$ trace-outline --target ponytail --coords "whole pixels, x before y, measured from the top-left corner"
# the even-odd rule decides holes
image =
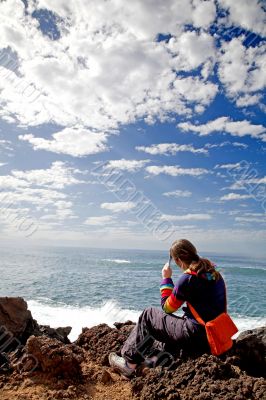
[[[208,273],[212,275],[212,279],[216,281],[218,281],[221,277],[220,273],[215,269],[215,265],[209,260],[208,259],[199,257],[199,260],[195,262],[192,262],[190,266],[189,267],[190,270],[196,272],[198,276],[199,275]]]
[[[197,250],[193,244],[186,239],[181,239],[174,242],[171,247],[170,252],[171,256],[184,262],[188,265],[190,270],[197,273],[197,275],[202,275],[204,274],[211,275],[211,279],[216,281],[220,279],[221,277],[220,273],[215,269],[215,265],[209,260],[205,258],[201,258],[197,253]]]

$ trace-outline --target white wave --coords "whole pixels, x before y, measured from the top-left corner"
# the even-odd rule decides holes
[[[239,331],[234,337],[235,338],[242,332],[246,330],[254,329],[254,328],[266,326],[266,317],[244,317],[246,316],[240,317],[234,317],[232,314],[231,316],[232,318]]]
[[[112,263],[123,264],[128,264],[132,263],[128,260],[124,259],[103,259],[103,261],[114,262]]]
[[[72,330],[69,336],[70,340],[72,341],[76,340],[78,336],[81,332],[83,327],[91,327],[103,323],[105,323],[112,327],[114,322],[124,322],[128,320],[135,322],[137,321],[141,311],[129,310],[120,308],[115,301],[108,301],[100,307],[92,307],[86,306],[81,308],[62,304],[54,304],[53,302],[29,300],[28,305],[29,310],[32,312],[33,318],[37,320],[39,324],[48,325],[55,328],[61,326],[71,326]]]
[[[141,312],[136,310],[122,309],[115,301],[111,300],[98,307],[91,307],[87,306],[83,307],[71,306],[60,303],[55,303],[44,299],[40,301],[30,300],[28,302],[28,307],[32,314],[39,324],[48,325],[55,328],[61,326],[71,326],[72,330],[69,336],[70,340],[75,341],[81,332],[83,327],[91,327],[103,323],[105,323],[112,327],[114,326],[114,322],[124,322],[130,320],[136,322]],[[266,326],[266,317],[250,317],[232,316],[233,320],[240,331],[233,337],[238,337],[240,332],[262,326]]]

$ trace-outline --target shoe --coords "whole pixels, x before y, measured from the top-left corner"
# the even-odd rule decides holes
[[[146,358],[143,363],[144,366],[151,369],[151,368],[155,368],[157,360],[158,359]]]
[[[109,354],[109,363],[111,367],[122,374],[123,375],[127,377],[131,377],[134,373],[135,371],[136,370],[129,367],[126,360],[122,357],[119,356],[115,353],[113,352]]]

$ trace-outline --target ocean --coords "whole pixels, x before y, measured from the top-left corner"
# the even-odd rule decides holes
[[[130,320],[137,321],[138,317],[143,309],[149,306],[155,306],[160,307],[160,294],[159,289],[162,267],[168,259],[168,252],[158,251],[101,249],[56,247],[43,248],[1,248],[1,254],[0,275],[1,279],[0,296],[21,296],[26,300],[34,318],[41,324],[48,324],[53,327],[69,325],[73,327],[69,338],[74,341],[81,331],[82,327],[89,327],[102,323],[106,323],[113,327],[113,322]],[[217,267],[223,275],[227,284],[228,302],[228,309],[240,331],[246,330],[265,325],[266,319],[266,265],[265,260],[246,257],[210,254],[201,254],[216,263]],[[182,272],[177,266],[173,274],[174,282]],[[182,311],[177,312],[181,315]]]

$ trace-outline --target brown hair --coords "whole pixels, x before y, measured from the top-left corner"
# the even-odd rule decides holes
[[[214,276],[215,280],[218,280],[220,277],[220,272],[216,271],[213,263],[209,260],[205,258],[201,258],[197,253],[197,249],[195,247],[191,242],[186,239],[175,240],[172,245],[170,249],[170,254],[175,260],[179,259],[185,263],[189,268],[192,271],[196,272],[198,275],[209,272]]]

